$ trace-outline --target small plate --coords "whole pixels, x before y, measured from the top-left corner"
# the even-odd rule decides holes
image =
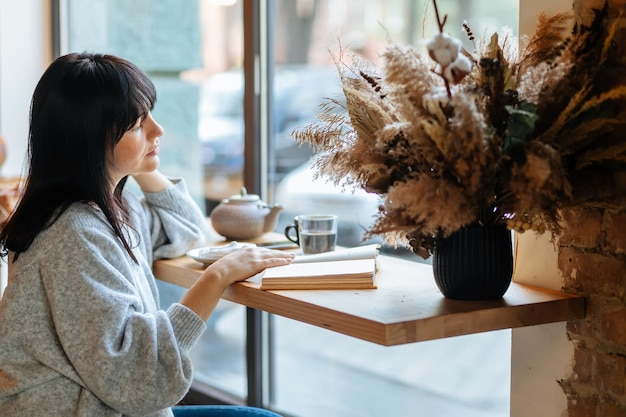
[[[244,247],[252,247],[256,246],[255,244],[233,241],[226,245],[207,247],[198,248],[190,250],[185,254],[196,261],[197,261],[206,265],[214,262],[227,254]]]

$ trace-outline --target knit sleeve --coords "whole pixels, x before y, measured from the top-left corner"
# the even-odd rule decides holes
[[[196,203],[191,197],[183,180],[174,180],[174,186],[157,193],[145,193],[139,210],[143,212],[137,220],[140,223],[147,220],[154,259],[182,256],[187,250],[204,245],[206,237],[206,218]]]
[[[188,350],[205,328],[202,320],[182,305],[176,305],[166,312],[156,310],[152,298],[142,293],[147,291],[141,281],[146,279],[140,266],[129,260],[128,254],[105,226],[96,224],[69,224],[63,234],[38,265],[59,342],[84,386],[109,406],[127,415],[146,415],[174,404],[184,396],[192,382],[192,368]]]

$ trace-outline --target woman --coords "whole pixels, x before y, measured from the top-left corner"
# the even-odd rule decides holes
[[[184,411],[194,415],[221,416],[277,416],[267,411],[248,407],[173,407],[186,393],[193,378],[189,350],[204,329],[205,323],[226,287],[270,267],[290,263],[292,255],[277,251],[247,247],[222,258],[207,268],[180,301],[165,311],[158,310],[158,296],[151,266],[155,258],[180,256],[192,247],[203,245],[204,216],[189,196],[183,181],[171,181],[159,172],[159,140],[164,130],[150,115],[156,99],[155,87],[143,72],[129,62],[114,56],[84,53],[61,56],[44,73],[35,90],[31,107],[28,156],[29,168],[21,199],[0,236],[4,255],[9,257],[9,282],[0,305],[0,416],[167,416]],[[132,176],[145,195],[141,200],[123,190],[128,176]]]

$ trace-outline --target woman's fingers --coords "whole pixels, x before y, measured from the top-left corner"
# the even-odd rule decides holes
[[[282,251],[255,247],[244,247],[226,255],[210,265],[207,269],[220,276],[227,277],[227,281],[231,283],[244,280],[249,278],[269,267],[279,266],[289,264],[296,254]]]

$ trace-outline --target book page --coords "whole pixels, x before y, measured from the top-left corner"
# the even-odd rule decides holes
[[[375,271],[375,261],[373,257],[370,259],[363,259],[323,262],[298,263],[270,268],[266,269],[263,279],[282,278],[293,278],[295,279],[313,277],[336,276],[344,276],[361,275],[365,274],[371,276]]]
[[[338,249],[334,251],[317,254],[303,255],[298,255],[293,259],[292,264],[299,263],[304,263],[323,262],[356,259],[374,259],[378,253],[380,245],[376,244],[370,244],[372,245],[367,245],[344,249]]]

